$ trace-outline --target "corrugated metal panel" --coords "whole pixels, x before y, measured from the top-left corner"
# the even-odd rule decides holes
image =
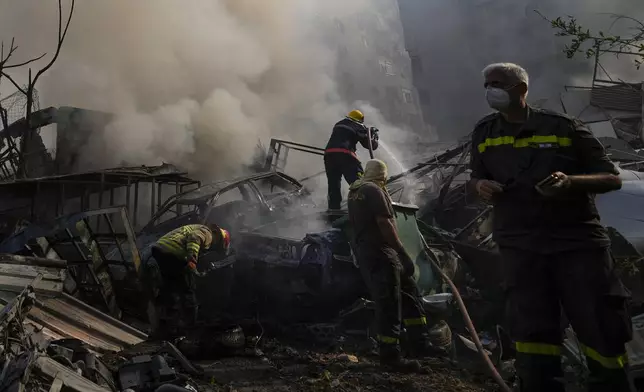
[[[642,83],[637,84],[626,84],[611,86],[594,87],[591,92],[591,105],[605,109],[619,110],[638,113],[642,112],[643,99],[642,88]]]
[[[27,315],[27,322],[43,329],[46,335],[54,339],[67,338],[76,338],[98,349],[117,351],[145,340],[147,336],[142,332],[97,310],[75,298],[63,293],[63,284],[66,274],[66,262],[59,260],[42,259],[33,257],[28,257],[0,254],[0,305],[5,306],[17,296],[27,285],[31,284],[38,275],[42,276],[41,280],[34,285],[36,296],[36,302]]]
[[[144,341],[147,337],[144,333],[105,314],[96,310],[76,299],[63,293],[60,297],[38,300],[36,304],[27,315],[27,321],[37,327],[42,328],[45,335],[53,339],[68,338],[76,338],[88,344],[94,348],[113,351],[120,351],[125,348]],[[15,297],[16,293],[0,291],[0,304],[5,305]]]

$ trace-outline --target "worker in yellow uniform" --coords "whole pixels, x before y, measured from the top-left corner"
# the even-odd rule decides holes
[[[228,253],[230,246],[230,236],[229,232],[214,225],[191,224],[178,228],[162,236],[152,247],[152,255],[159,266],[163,283],[158,300],[158,305],[162,309],[159,329],[163,331],[169,327],[172,332],[177,326],[178,320],[185,320],[186,326],[195,326],[198,314],[198,306],[195,293],[196,285],[195,276],[200,274],[197,269],[197,261],[201,250],[211,248],[213,241],[219,251]],[[184,314],[179,318],[183,310]]]

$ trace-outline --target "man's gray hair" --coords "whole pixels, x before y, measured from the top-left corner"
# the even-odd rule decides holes
[[[529,86],[529,77],[527,71],[519,65],[512,63],[495,63],[487,66],[483,69],[482,74],[486,77],[493,72],[498,72],[504,74],[512,80],[517,83],[523,83]]]

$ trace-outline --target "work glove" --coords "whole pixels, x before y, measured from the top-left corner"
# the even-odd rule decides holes
[[[187,261],[187,266],[192,270],[196,271],[197,269],[197,260],[194,258],[189,258]]]
[[[371,127],[370,130],[372,139],[376,141],[380,140],[379,139],[379,129],[375,127]]]

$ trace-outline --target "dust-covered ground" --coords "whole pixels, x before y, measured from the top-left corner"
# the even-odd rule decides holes
[[[287,344],[273,339],[266,339],[255,349],[251,348],[232,357],[225,357],[215,360],[194,361],[205,369],[205,375],[199,379],[194,379],[203,391],[226,392],[321,392],[325,391],[354,392],[368,391],[373,392],[398,391],[411,392],[443,391],[452,392],[495,391],[499,389],[485,373],[479,362],[472,356],[460,358],[431,358],[420,360],[424,367],[423,374],[408,374],[385,372],[379,367],[377,359],[372,350],[349,343],[333,347],[317,347],[300,342]],[[127,351],[141,353],[147,352],[146,342],[142,346]]]

